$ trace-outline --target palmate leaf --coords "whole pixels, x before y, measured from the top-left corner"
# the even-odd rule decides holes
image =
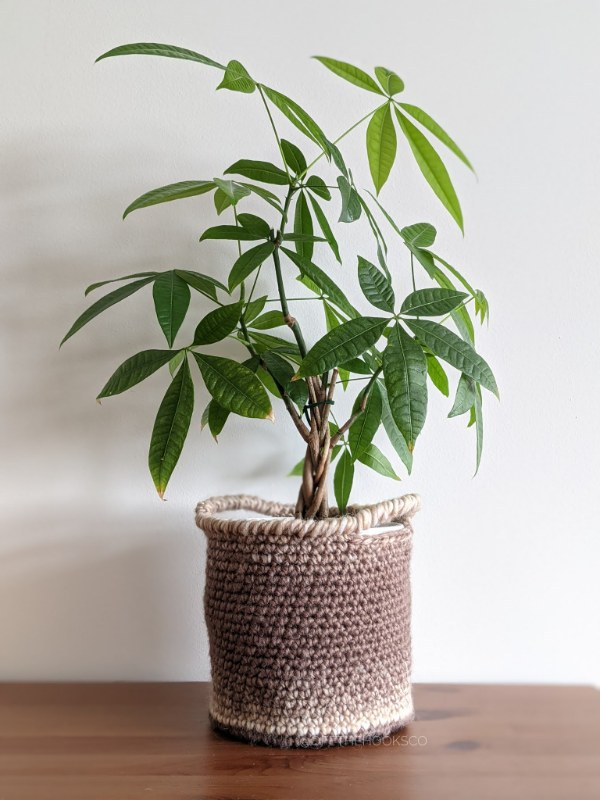
[[[331,144],[322,130],[310,115],[300,106],[290,98],[275,90],[261,84],[262,91],[268,98],[288,119],[292,124],[306,136],[319,145],[324,152],[331,158],[334,152]]]
[[[265,239],[269,238],[270,232],[270,226],[264,219],[256,215],[248,213],[239,213],[237,216],[237,220],[245,229],[258,236]]]
[[[187,282],[178,275],[174,269],[160,275],[155,279],[153,289],[153,297],[157,319],[169,346],[171,348],[188,310],[191,296],[190,289]]]
[[[393,313],[395,302],[395,296],[392,286],[387,277],[374,265],[359,255],[358,260],[358,272],[359,282],[364,295],[370,303],[381,310]]]
[[[326,295],[332,304],[339,308],[343,313],[352,318],[359,316],[358,312],[349,302],[337,283],[311,261],[302,257],[285,247],[280,247],[281,251],[285,253],[299,269],[302,275],[310,279],[311,282],[316,285],[318,289]]]
[[[229,201],[229,205],[235,206],[243,198],[250,195],[251,191],[244,185],[235,181],[216,178],[214,178],[214,182],[220,191],[225,194]]]
[[[114,282],[118,282],[126,280],[154,277],[160,273],[155,271],[153,272],[144,272],[123,276],[118,278],[105,280],[91,284],[86,289],[84,295],[87,296],[88,294],[101,287]]]
[[[316,343],[307,354],[303,360],[298,371],[300,377],[318,375],[353,358],[361,355],[378,341],[389,321],[387,318],[369,317],[360,317],[346,322],[329,332]]]
[[[453,289],[437,288],[427,288],[415,291],[408,295],[403,302],[400,311],[401,314],[420,317],[441,316],[449,313],[461,304],[468,296],[464,293]]]
[[[428,375],[434,385],[444,397],[449,397],[449,383],[447,375],[441,364],[436,357],[429,353],[427,353],[427,369]]]
[[[354,462],[349,450],[344,450],[341,455],[336,466],[334,477],[334,492],[337,504],[340,512],[344,512],[348,504],[354,477]]]
[[[220,216],[226,209],[230,207],[234,204],[231,198],[221,189],[217,188],[213,196],[213,200],[216,212]]]
[[[267,419],[274,419],[270,401],[266,392],[259,380],[251,369],[230,359],[197,353],[193,353],[201,372],[206,387],[211,395],[224,409],[245,417]]]
[[[338,244],[324,212],[314,197],[309,195],[310,202],[312,206],[315,216],[325,238],[337,261],[341,264],[341,259]]]
[[[457,387],[455,398],[452,408],[447,417],[454,417],[469,413],[475,403],[476,395],[476,384],[474,380],[464,374],[461,374]]]
[[[396,480],[401,480],[394,470],[388,459],[379,449],[375,444],[371,443],[366,449],[362,451],[358,459],[362,463],[377,472],[383,476]]]
[[[236,60],[230,60],[227,65],[224,76],[221,82],[216,89],[227,89],[247,94],[255,92],[256,84],[242,64]]]
[[[199,323],[196,328],[194,337],[193,346],[203,346],[215,343],[224,339],[235,329],[240,318],[244,302],[240,301],[239,302],[222,306],[215,309],[208,313]]]
[[[380,88],[375,81],[365,72],[359,68],[348,63],[327,57],[321,56],[315,56],[313,57],[334,73],[360,88],[370,91],[377,94],[383,94]]]
[[[392,96],[403,91],[404,89],[404,83],[400,77],[394,72],[384,67],[375,67],[375,74],[386,94]]]
[[[460,204],[447,170],[439,156],[429,141],[407,117],[396,109],[396,114],[401,128],[408,141],[416,161],[423,175],[435,193],[457,223],[460,229],[464,232],[463,218]]]
[[[97,301],[78,317],[60,343],[60,347],[71,337],[90,321],[110,307],[133,294],[146,285],[154,281],[154,276],[138,280],[114,290]]]
[[[307,169],[307,164],[305,156],[297,146],[291,142],[285,139],[281,139],[282,154],[285,162],[295,175],[303,175]]]
[[[266,242],[244,252],[235,262],[230,273],[228,281],[229,287],[230,293],[241,283],[273,253],[275,246],[273,242]]]
[[[498,396],[498,388],[493,374],[490,367],[484,359],[476,353],[472,346],[448,329],[430,320],[406,320],[408,326],[424,345],[440,358],[453,366]]]
[[[472,164],[456,143],[441,127],[437,122],[430,117],[426,112],[414,105],[404,103],[400,103],[401,108],[405,111],[424,127],[432,133],[444,144],[470,169],[474,171]]]
[[[370,170],[377,195],[388,179],[396,157],[397,142],[396,133],[389,103],[379,108],[372,116],[366,131],[366,144]]]
[[[356,190],[344,176],[338,176],[337,181],[340,193],[342,204],[339,221],[345,223],[350,223],[359,219],[362,211],[362,207],[359,196]]]
[[[240,226],[232,225],[221,225],[211,227],[204,231],[200,238],[200,241],[211,240],[218,240],[222,239],[236,241],[255,241],[263,238],[263,237]]]
[[[395,422],[392,415],[385,385],[379,382],[380,390],[382,398],[382,418],[383,426],[388,438],[394,449],[410,475],[412,470],[413,460],[413,455],[409,450],[405,439]]]
[[[304,193],[300,192],[297,198],[295,210],[294,221],[295,248],[298,255],[307,259],[312,259],[314,247],[312,239],[314,232],[313,222],[309,207]],[[306,240],[302,237],[310,237]]]
[[[145,193],[132,202],[125,210],[123,214],[123,220],[132,212],[139,209],[175,200],[201,195],[211,191],[216,188],[215,182],[203,180],[193,181],[188,180],[175,183],[160,187],[149,191]]]
[[[185,281],[189,286],[203,295],[216,302],[217,300],[217,288],[228,294],[228,288],[218,280],[205,274],[186,270],[176,270],[177,275]]]
[[[226,69],[223,65],[197,52],[176,46],[158,43],[133,43],[131,44],[121,45],[106,52],[97,58],[96,62],[109,57],[129,55],[140,55],[159,56],[193,61],[224,70]]]
[[[383,373],[392,417],[403,436],[411,453],[414,448],[416,440],[424,425],[427,411],[427,370],[425,354],[422,349],[403,329],[400,325],[396,324],[390,334],[383,358]]]
[[[140,352],[129,358],[119,366],[110,378],[97,397],[97,400],[119,394],[133,387],[150,376],[163,366],[168,363],[177,355],[177,351],[171,350],[158,350],[154,349]]]
[[[350,428],[348,435],[348,441],[353,458],[358,460],[372,442],[375,435],[381,423],[382,415],[382,402],[381,393],[378,385],[375,381],[369,392],[364,412],[360,415]],[[354,405],[353,414],[358,411],[363,398],[362,391],[358,396]]]
[[[306,181],[306,187],[312,192],[321,198],[327,201],[331,200],[331,192],[323,179],[315,175],[310,175]]]
[[[224,171],[224,174],[238,174],[250,179],[265,183],[279,185],[285,185],[289,184],[290,180],[286,172],[270,162],[242,159],[237,161]]]
[[[421,222],[407,226],[398,231],[407,244],[419,248],[423,248],[430,247],[435,241],[437,230],[429,223]]]
[[[152,433],[149,451],[149,468],[156,488],[162,500],[170,478],[179,459],[189,430],[194,404],[194,389],[188,363],[186,358],[169,386],[158,410]]]

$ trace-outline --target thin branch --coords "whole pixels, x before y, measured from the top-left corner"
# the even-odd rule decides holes
[[[337,445],[342,437],[350,428],[361,415],[365,411],[369,395],[373,385],[383,369],[380,367],[375,371],[368,384],[363,391],[363,394],[359,408],[338,430],[331,440],[331,448]]]

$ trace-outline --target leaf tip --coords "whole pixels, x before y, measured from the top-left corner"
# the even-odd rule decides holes
[[[273,423],[275,422],[275,416],[272,408],[271,408],[265,418],[266,419]]]

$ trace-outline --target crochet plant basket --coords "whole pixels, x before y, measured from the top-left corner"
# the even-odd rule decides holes
[[[415,494],[369,506],[353,506],[341,517],[335,509],[327,520],[305,520],[293,518],[294,508],[247,496],[214,497],[197,505],[196,521],[207,537],[205,613],[209,636],[212,676],[212,691],[209,712],[213,728],[248,741],[281,747],[314,747],[375,741],[406,725],[414,717],[411,690],[410,589],[411,519],[421,503]],[[264,516],[233,519],[214,515],[241,510]]]

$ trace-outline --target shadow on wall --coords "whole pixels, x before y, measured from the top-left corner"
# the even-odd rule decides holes
[[[7,534],[21,537],[21,545],[7,548],[3,535],[0,592],[0,678],[24,680],[48,679],[65,680],[124,679],[149,680],[198,679],[205,676],[207,645],[201,605],[203,535],[189,526],[190,535],[181,536],[182,525],[177,518],[178,530],[166,529],[164,516],[159,534],[156,518],[92,515],[84,521],[76,521],[63,514],[55,519],[41,519],[26,531],[17,520]]]

